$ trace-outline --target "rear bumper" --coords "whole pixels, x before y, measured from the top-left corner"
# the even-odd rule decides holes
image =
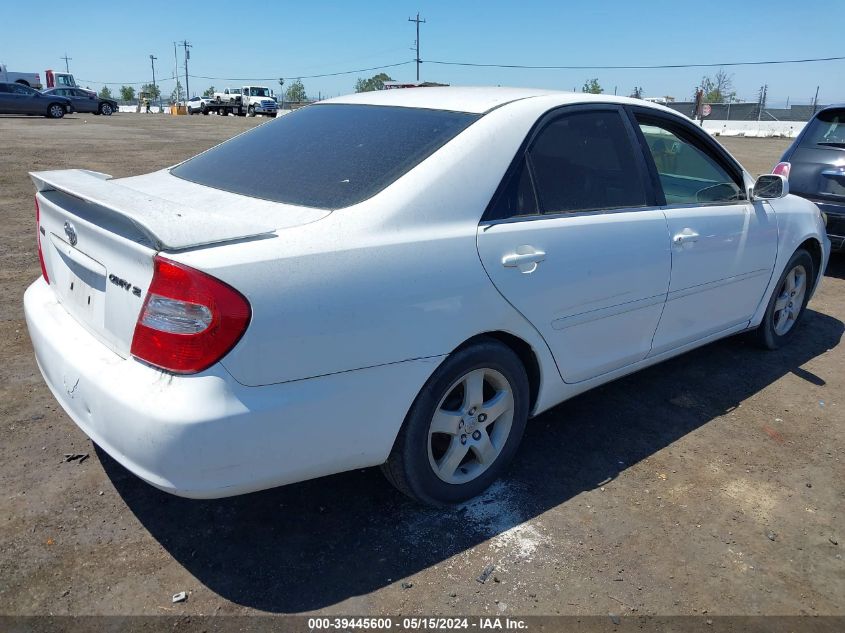
[[[818,206],[825,219],[826,232],[831,242],[831,251],[840,251],[845,250],[845,204],[839,204],[824,200],[815,199],[809,196],[801,196],[809,200]]]
[[[40,370],[57,401],[86,435],[127,469],[157,488],[188,498],[213,498],[230,496],[384,462],[414,396],[441,359],[416,360],[288,383],[248,388],[234,380],[219,364],[199,375],[175,376],[114,354],[77,323],[57,301],[50,287],[40,278],[25,292],[24,303],[27,324]]]

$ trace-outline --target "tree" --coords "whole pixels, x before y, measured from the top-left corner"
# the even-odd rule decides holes
[[[99,93],[99,97],[102,99],[112,99],[112,95],[110,90],[107,86],[103,86]]]
[[[156,85],[150,83],[142,86],[140,91],[143,92],[152,100],[159,98],[161,94],[159,87]]]
[[[304,85],[300,79],[297,79],[290,84],[285,94],[285,99],[290,102],[300,102],[307,101],[307,94]]]
[[[635,86],[632,92],[629,96],[632,98],[638,99],[642,99],[643,97],[643,90],[641,87],[637,87]]]
[[[701,88],[703,92],[703,101],[706,103],[718,103],[731,102],[736,100],[736,94],[733,88],[733,75],[729,74],[720,68],[713,77],[707,76],[702,77],[701,84]]]
[[[358,78],[355,85],[355,92],[364,92],[382,90],[384,87],[384,82],[393,80],[390,76],[382,72],[368,79]]]
[[[177,78],[176,86],[171,94],[170,99],[171,103],[175,103],[181,100],[183,89],[180,82]]]
[[[215,90],[215,86],[211,86],[205,90],[202,95],[204,97],[213,97]]]
[[[125,102],[132,102],[135,98],[135,91],[134,87],[130,86],[123,85],[120,89],[121,100]]]
[[[604,90],[599,83],[597,78],[593,78],[586,81],[582,88],[582,93],[600,94],[604,92]]]

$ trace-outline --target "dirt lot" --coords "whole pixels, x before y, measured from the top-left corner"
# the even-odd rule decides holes
[[[845,480],[845,346],[840,345],[845,317],[845,258],[835,258],[803,324],[788,349],[764,354],[739,337],[719,342],[567,402],[532,421],[515,465],[487,495],[448,513],[421,508],[396,493],[374,468],[228,500],[201,502],[174,498],[141,482],[94,447],[53,401],[34,363],[21,306],[23,290],[38,275],[30,169],[81,167],[123,176],[162,168],[260,122],[250,119],[119,114],[110,118],[77,115],[62,121],[0,117],[0,207],[3,265],[0,274],[0,411],[3,457],[0,468],[0,614],[195,614],[322,611],[351,614],[844,614]],[[778,140],[724,139],[726,146],[755,173],[768,170],[788,143]],[[65,453],[91,453],[84,462],[63,463]],[[475,580],[489,563],[496,569],[486,584]],[[172,605],[171,595],[187,590],[188,601]]]

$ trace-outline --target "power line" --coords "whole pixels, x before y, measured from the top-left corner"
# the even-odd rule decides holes
[[[420,60],[420,63],[474,67],[489,67],[496,68],[554,70],[606,70],[695,68],[754,65],[789,64],[835,61],[845,60],[845,56],[818,58],[712,63],[652,65],[606,65],[598,66],[582,65],[578,66],[552,65],[529,65],[478,63],[436,60]],[[285,77],[218,77],[195,75],[189,75],[196,79],[203,79],[225,81],[276,81],[280,78],[287,80],[320,78],[346,75],[397,67],[415,63],[415,59],[396,63],[339,72],[308,75],[293,75]],[[144,85],[146,81],[127,82],[101,81],[86,79],[79,80],[90,84],[113,85]],[[160,81],[170,81],[176,79],[175,75],[167,78],[161,78]]]
[[[108,82],[79,78],[78,77],[77,82],[91,85],[95,84],[106,85],[124,85],[131,86],[148,84],[150,80],[131,82]],[[172,81],[176,79],[173,75],[169,77],[160,77],[157,82],[161,83],[167,81]]]
[[[204,79],[226,81],[278,81],[279,78],[287,80],[308,79],[337,76],[353,74],[395,67],[402,66],[414,63],[414,59],[397,63],[353,70],[329,73],[310,75],[293,75],[285,77],[268,77],[258,78],[254,77],[250,78],[240,77],[218,77],[191,75],[192,77]]]
[[[367,68],[329,73],[310,75],[294,75],[283,77],[264,77],[260,78],[254,77],[249,78],[243,77],[217,77],[194,75],[189,75],[196,79],[202,79],[226,81],[274,81],[278,82],[280,78],[285,80],[308,79],[337,76],[353,74],[407,65],[414,63],[414,59],[401,62]],[[145,81],[126,82],[100,81],[80,78],[79,80],[91,84],[114,85],[142,85],[149,82]],[[175,75],[167,78],[160,78],[160,81],[168,81],[176,79]]]
[[[688,68],[697,68],[735,66],[785,64],[836,61],[845,60],[845,56],[784,60],[746,61],[740,62],[708,63],[678,64],[646,65],[531,65],[480,63],[434,60],[423,60],[424,63],[443,65],[519,69],[565,70],[628,70]]]

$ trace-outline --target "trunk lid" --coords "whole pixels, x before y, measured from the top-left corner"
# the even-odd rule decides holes
[[[840,202],[845,201],[845,149],[834,147],[809,147],[799,146],[790,157],[791,169],[789,179],[790,191],[810,197]]]
[[[165,171],[121,180],[111,180],[108,175],[82,170],[32,172],[40,213],[40,241],[51,288],[62,305],[83,327],[120,356],[128,358],[137,319],[153,275],[153,259],[158,252],[207,247],[236,240],[273,238],[276,230],[317,220],[328,215],[328,211],[277,204],[217,190],[176,178]]]

